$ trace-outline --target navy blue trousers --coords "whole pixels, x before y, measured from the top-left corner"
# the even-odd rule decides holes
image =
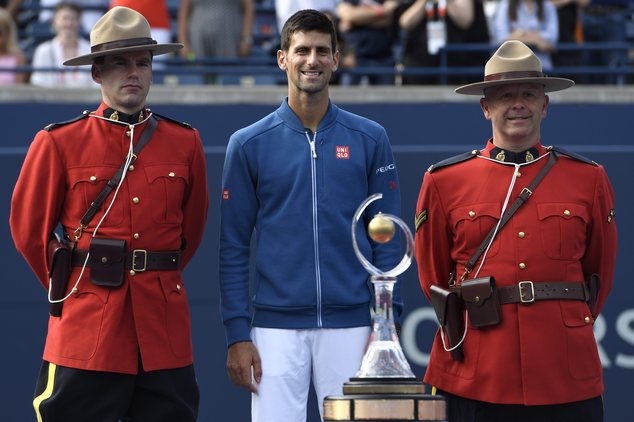
[[[137,375],[82,370],[55,365],[44,361],[37,382],[33,404],[39,421],[46,422],[139,422],[143,421],[162,422],[192,422],[197,419],[199,400],[199,392],[195,376],[193,365],[181,368],[146,372],[140,367]]]
[[[439,390],[438,393],[446,398],[448,411],[448,422],[571,422],[603,422],[603,401],[601,396],[586,400],[575,402],[551,405],[531,406],[518,405],[496,404],[463,398]]]

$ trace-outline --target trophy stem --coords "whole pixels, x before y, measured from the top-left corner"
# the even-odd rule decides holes
[[[360,368],[355,377],[357,379],[380,378],[416,379],[414,375],[400,345],[394,321],[392,299],[394,285],[397,277],[376,275],[371,277],[375,292],[375,307],[374,320],[368,346]]]

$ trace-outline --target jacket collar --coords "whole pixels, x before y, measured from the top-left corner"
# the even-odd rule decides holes
[[[304,133],[306,129],[303,125],[298,117],[288,104],[288,96],[282,102],[277,112],[281,119],[292,128],[303,133]],[[339,109],[339,108],[329,100],[327,112],[321,121],[318,126],[318,132],[325,129],[335,122]]]

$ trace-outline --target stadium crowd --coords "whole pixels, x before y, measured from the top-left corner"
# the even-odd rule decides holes
[[[571,77],[583,84],[629,84],[634,77],[629,56],[633,55],[634,23],[633,18],[634,2],[627,0],[217,0],[210,1],[190,0],[0,0],[0,85],[29,83],[41,86],[94,86],[87,68],[69,69],[60,65],[64,60],[90,47],[87,35],[95,21],[113,6],[128,6],[143,14],[151,24],[153,38],[161,42],[179,42],[185,46],[180,53],[159,60],[157,83],[188,84],[282,83],[275,58],[279,45],[280,23],[297,10],[311,8],[326,12],[335,22],[339,32],[340,69],[333,74],[332,84],[357,85],[409,85],[462,84],[478,80],[482,66],[493,50],[506,40],[517,39],[532,47],[541,59],[548,74]]]

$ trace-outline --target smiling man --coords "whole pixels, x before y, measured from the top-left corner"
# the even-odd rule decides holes
[[[458,93],[481,96],[480,105],[485,118],[492,123],[492,135],[484,149],[453,157],[431,166],[425,174],[417,204],[415,252],[420,282],[426,296],[436,303],[438,289],[459,289],[467,317],[453,330],[438,330],[424,380],[447,398],[450,422],[547,421],[570,422],[601,422],[603,418],[602,393],[602,369],[592,328],[594,320],[601,310],[612,287],[617,242],[613,191],[603,167],[588,159],[560,148],[543,146],[540,126],[547,113],[550,98],[545,93],[566,89],[575,83],[568,79],[547,77],[543,74],[540,61],[528,47],[519,41],[506,41],[486,63],[484,81],[456,88]],[[459,309],[457,320],[465,315],[464,309]]]
[[[290,17],[282,29],[281,49],[277,54],[279,67],[287,73],[288,96],[277,110],[252,125],[237,131],[229,140],[223,174],[221,215],[220,268],[221,311],[226,330],[228,347],[227,370],[232,381],[252,392],[252,421],[257,422],[284,421],[305,421],[308,392],[312,377],[321,413],[324,396],[342,394],[342,387],[359,369],[370,333],[372,293],[368,284],[368,275],[356,258],[351,241],[350,230],[355,209],[371,194],[382,193],[384,198],[367,212],[368,220],[379,211],[399,215],[400,199],[396,169],[386,131],[376,123],[338,108],[329,99],[328,83],[339,62],[334,26],[325,14],[312,10],[302,10]],[[368,258],[379,268],[392,268],[401,258],[398,244],[374,244],[365,233],[359,232],[360,246]],[[256,236],[252,294],[249,277],[250,243],[254,231]],[[397,293],[395,301],[396,313],[400,314],[402,306]]]
[[[152,79],[152,57],[178,50],[181,44],[159,44],[151,38],[149,24],[141,14],[124,7],[114,7],[97,22],[91,32],[91,53],[66,60],[65,65],[92,65],[92,79],[101,86],[102,101],[98,108],[67,122],[51,124],[38,133],[30,146],[13,194],[10,223],[14,243],[46,290],[52,305],[42,367],[37,383],[34,404],[38,422],[110,421],[194,422],[197,418],[199,394],[194,371],[189,310],[182,272],[202,240],[208,205],[207,181],[203,148],[197,129],[155,114],[145,106]],[[70,258],[64,262],[47,254],[51,236],[59,223],[69,244]],[[49,276],[67,270],[71,275],[64,277]]]

